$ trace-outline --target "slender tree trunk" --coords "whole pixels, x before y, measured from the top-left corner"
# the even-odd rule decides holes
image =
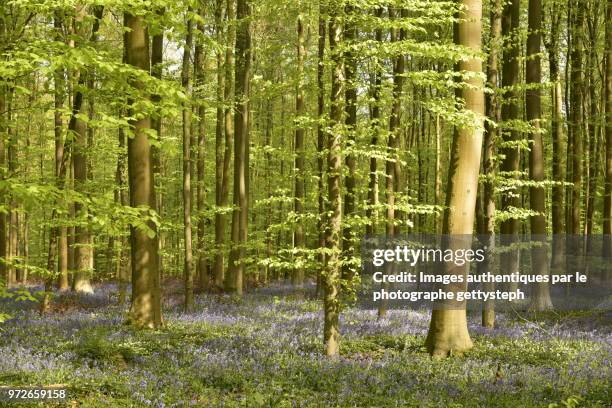
[[[188,312],[192,311],[194,306],[194,287],[193,264],[192,231],[191,212],[192,208],[191,175],[191,131],[192,133],[191,115],[192,109],[189,101],[183,102],[182,121],[183,153],[183,207],[184,239],[184,310]],[[192,10],[190,6],[187,11],[187,15],[186,28],[187,32],[183,55],[181,81],[187,97],[191,97],[190,59],[191,49],[193,45],[193,33]]]
[[[352,48],[357,38],[357,29],[353,20],[357,14],[355,6],[349,1],[345,7],[344,24],[344,44],[345,50],[344,54],[345,98],[345,131],[347,135],[346,145],[350,147],[354,146],[356,142],[357,120],[357,62]],[[344,209],[343,215],[344,221],[342,245],[344,262],[342,268],[342,278],[349,283],[354,279],[355,267],[350,263],[356,255],[355,250],[354,237],[355,231],[351,224],[355,211],[355,205],[356,169],[357,161],[354,153],[350,151],[346,154],[345,161],[347,172],[344,182],[345,186]]]
[[[584,2],[577,2],[575,11],[572,15],[571,24],[572,45],[571,56],[571,76],[570,89],[571,111],[571,119],[570,124],[572,144],[572,179],[573,185],[572,189],[571,216],[570,230],[571,234],[577,235],[581,233],[581,219],[582,203],[581,199],[583,172],[583,118],[583,95],[582,88],[583,74],[582,70],[583,44]]]
[[[318,188],[318,221],[317,225],[318,229],[319,264],[321,269],[317,271],[316,290],[316,296],[320,296],[321,282],[326,262],[326,256],[323,250],[326,246],[325,220],[326,222],[325,209],[324,186],[324,152],[327,144],[325,127],[323,123],[325,108],[325,92],[324,83],[325,67],[324,63],[326,40],[326,28],[327,24],[325,15],[327,11],[325,4],[325,0],[319,0],[318,33],[317,83],[317,116],[318,120],[317,131],[317,154]]]
[[[553,84],[551,92],[552,108],[551,128],[552,150],[552,177],[554,181],[560,182],[564,180],[563,159],[563,119],[561,77],[559,62],[559,35],[561,20],[561,15],[558,3],[553,2],[550,18],[550,40],[547,44],[550,77]],[[553,241],[551,265],[553,269],[561,268],[563,263],[563,252],[564,246],[560,236],[565,232],[565,226],[563,210],[565,191],[565,186],[560,183],[552,186],[551,218],[552,222]]]
[[[197,165],[196,167],[198,180],[197,185],[197,207],[198,211],[197,234],[198,239],[197,248],[197,274],[199,277],[199,284],[200,290],[206,289],[208,278],[208,266],[207,257],[204,251],[205,241],[205,233],[207,220],[204,214],[206,209],[205,194],[205,163],[206,147],[205,121],[206,107],[203,101],[199,99],[198,104],[198,126],[197,149]],[[196,43],[194,59],[195,73],[194,75],[197,86],[201,87],[205,86],[204,71],[204,67],[203,44],[201,40]],[[197,27],[200,36],[205,36],[204,25],[202,22],[198,22]],[[201,17],[204,17],[205,10],[202,8],[199,13]]]
[[[342,210],[341,187],[342,149],[342,132],[340,128],[342,119],[342,97],[344,89],[344,71],[343,60],[340,49],[342,37],[342,7],[329,3],[329,33],[330,55],[333,62],[331,80],[330,109],[330,129],[327,146],[328,150],[327,164],[328,198],[329,207],[325,234],[327,254],[325,261],[325,271],[323,279],[324,295],[324,333],[325,355],[330,356],[336,356],[339,352],[339,313],[340,309],[339,288],[339,280],[341,276],[341,238]]]
[[[223,246],[225,237],[225,215],[219,212],[225,204],[225,187],[227,183],[225,181],[228,176],[225,172],[226,167],[223,153],[228,151],[224,148],[224,105],[225,76],[222,68],[224,64],[224,55],[219,49],[216,53],[217,80],[216,95],[216,100],[217,104],[216,113],[215,142],[215,203],[217,211],[215,213],[215,249],[214,268],[213,272],[214,276],[214,283],[217,288],[222,288],[224,280],[224,250]],[[215,12],[215,20],[216,40],[220,45],[223,40],[223,30],[222,26],[223,16],[223,0],[217,0]]]
[[[236,16],[238,24],[236,32],[236,41],[235,54],[236,58],[235,71],[235,108],[234,127],[235,131],[234,156],[234,208],[232,222],[232,247],[230,253],[228,275],[226,279],[226,291],[242,295],[243,290],[244,260],[246,256],[246,248],[248,232],[248,188],[249,170],[248,166],[250,73],[251,59],[250,4],[249,0],[238,0]]]
[[[75,207],[76,217],[82,217],[87,221],[78,223],[75,227],[75,259],[76,261],[74,275],[73,288],[76,292],[93,293],[93,288],[90,282],[92,272],[93,256],[92,239],[88,222],[88,212],[86,207],[79,202],[75,202]],[[73,148],[74,180],[75,190],[83,194],[87,193],[86,186],[88,178],[88,149],[87,124],[77,116],[82,112],[82,104],[70,119],[69,130],[75,134],[75,138]],[[103,15],[103,6],[96,6],[94,9],[94,15],[95,19],[90,40],[91,44],[97,42],[97,35]],[[94,80],[88,76],[90,75],[82,71],[81,77],[85,77],[82,82],[91,88]]]
[[[15,198],[11,197],[9,204],[8,221],[8,260],[9,264],[8,269],[8,276],[7,285],[11,286],[17,283],[17,268],[14,264],[17,262],[18,232],[18,204]],[[7,117],[8,124],[7,131],[8,169],[9,177],[16,177],[18,169],[18,161],[17,157],[18,143],[18,139],[16,134],[16,130],[11,124],[14,120],[12,111],[16,110],[14,99],[14,87],[9,87],[8,92]]]
[[[265,147],[265,179],[266,189],[265,198],[270,199],[272,195],[272,156],[270,152],[272,145],[273,113],[273,101],[271,96],[267,96],[266,101],[265,137],[264,143]],[[270,258],[272,255],[273,235],[266,230],[265,244],[266,246],[266,257]],[[272,219],[273,209],[271,205],[267,205],[266,208],[266,213],[265,217],[266,221],[266,226],[272,225]],[[269,279],[271,275],[271,267],[267,265],[265,266],[263,283],[266,283]],[[267,73],[269,80],[271,77],[271,72]]]
[[[21,230],[21,236],[22,240],[21,245],[21,255],[23,259],[23,264],[28,266],[29,262],[29,249],[30,245],[29,238],[29,232],[28,213],[24,212],[22,215],[20,224]],[[23,286],[27,284],[28,276],[28,268],[23,268],[20,282]]]
[[[369,175],[368,198],[368,207],[366,214],[369,223],[366,227],[366,234],[371,235],[375,235],[378,221],[378,212],[379,198],[378,165],[376,156],[370,157]],[[377,147],[382,125],[381,118],[380,96],[382,81],[382,75],[381,70],[377,67],[372,75],[373,76],[372,87],[372,100],[370,111],[371,113],[372,137],[370,144],[374,150]],[[375,31],[375,39],[377,43],[381,44],[383,40],[383,35],[382,28],[378,27]],[[383,14],[383,7],[377,7],[375,14],[377,18],[382,18]]]
[[[388,149],[387,154],[392,158],[386,161],[386,180],[385,184],[387,201],[386,226],[386,234],[388,238],[392,238],[400,230],[395,226],[396,220],[401,218],[401,214],[396,209],[396,194],[400,192],[400,180],[401,176],[399,163],[400,157],[400,137],[401,133],[400,124],[401,106],[402,108],[401,98],[403,90],[405,59],[403,54],[395,57],[393,61],[393,88],[392,93],[393,99],[389,121],[389,133],[387,145]],[[398,35],[397,28],[391,29],[391,42],[402,41],[405,35],[402,29]],[[381,302],[378,309],[378,319],[386,316],[387,308],[386,302]],[[398,11],[390,8],[389,13],[390,19],[397,18]]]
[[[502,12],[503,8],[501,0],[496,0],[491,4],[490,23],[489,53],[487,67],[487,83],[492,92],[486,95],[485,102],[486,114],[496,125],[486,122],[485,126],[483,156],[483,173],[485,177],[482,190],[483,194],[483,210],[484,218],[480,234],[488,237],[488,247],[491,251],[495,242],[495,183],[495,145],[499,138],[498,127],[501,121],[501,114],[499,100],[499,58],[502,45]],[[494,328],[495,320],[494,301],[488,301],[483,305],[482,316],[482,327]],[[490,267],[491,256],[487,256],[484,262],[477,264],[481,271],[486,272]],[[487,284],[485,290],[494,290],[495,284]]]
[[[511,144],[499,150],[505,156],[501,163],[501,171],[506,172],[511,179],[516,179],[516,175],[520,170],[520,150],[516,145],[520,137],[519,133],[512,122],[519,119],[519,108],[520,94],[517,88],[519,81],[519,67],[520,45],[518,34],[520,18],[520,0],[512,0],[504,4],[502,16],[502,33],[505,49],[502,67],[502,84],[505,100],[501,108],[501,116],[502,122],[509,124],[510,129],[502,129],[503,142]],[[519,220],[515,218],[502,221],[500,228],[503,243],[510,245],[516,240],[519,230]],[[517,270],[519,265],[519,252],[514,250],[504,252],[500,255],[501,269],[502,274],[510,274]],[[506,211],[520,207],[520,190],[518,188],[501,196],[501,210]],[[513,290],[515,285],[509,284],[508,289]]]
[[[597,55],[597,32],[599,29],[600,13],[599,2],[589,2],[587,12],[590,17],[586,20],[588,31],[588,49],[586,69],[587,74],[586,82],[588,82],[588,111],[585,107],[587,118],[587,124],[588,158],[589,162],[587,178],[588,182],[586,188],[586,215],[584,228],[587,241],[587,253],[591,252],[592,241],[590,236],[593,232],[593,221],[595,210],[595,200],[599,168],[599,158],[600,156],[598,131],[599,111],[598,100],[596,90],[596,74],[598,62]],[[584,93],[584,98],[586,98],[586,89]]]
[[[294,236],[294,247],[297,251],[298,259],[304,258],[302,253],[298,252],[304,249],[305,243],[303,224],[301,217],[304,211],[305,187],[305,180],[304,176],[305,166],[305,159],[304,140],[305,128],[300,123],[305,112],[304,95],[304,67],[305,49],[304,24],[302,14],[299,14],[297,20],[297,60],[298,82],[296,92],[296,118],[295,141],[294,147],[295,151],[295,191],[294,210],[298,219],[295,227]],[[301,260],[298,260],[298,264],[293,272],[292,283],[296,286],[301,287],[304,282],[304,268]]]
[[[469,235],[473,233],[477,190],[483,139],[484,95],[482,80],[477,74],[468,79],[469,87],[463,87],[458,90],[458,95],[464,99],[466,109],[472,111],[475,115],[474,123],[468,126],[455,128],[448,177],[448,192],[446,202],[448,209],[445,214],[443,234],[462,234]],[[465,303],[454,305],[457,307],[433,310],[429,330],[425,344],[430,354],[436,357],[442,357],[454,353],[461,353],[471,348],[472,344],[468,331]],[[482,0],[462,0],[461,4],[465,6],[464,19],[454,25],[454,43],[468,47],[476,53],[480,53],[482,37]],[[477,57],[458,62],[458,70],[478,74],[482,72],[482,61]],[[448,263],[446,273],[460,274],[467,278],[469,266],[457,267]],[[467,284],[457,285],[457,290],[466,290]]]
[[[225,146],[223,164],[223,173],[221,193],[221,207],[227,207],[229,199],[229,183],[231,154],[232,144],[235,136],[234,127],[234,117],[233,113],[234,99],[233,95],[234,81],[233,76],[234,72],[234,57],[236,30],[235,23],[236,17],[235,0],[227,0],[226,4],[227,26],[225,63],[224,96],[224,102],[225,106],[224,113],[225,139]],[[227,218],[225,214],[221,213],[221,217],[218,228],[219,232],[220,246],[223,247],[225,242],[225,233]],[[223,264],[220,265],[226,290],[227,286],[228,278],[223,270]]]
[[[132,267],[132,296],[129,317],[130,322],[138,327],[159,328],[162,324],[160,282],[158,259],[157,226],[151,221],[147,221],[147,227],[153,234],[134,226],[131,227]],[[151,127],[150,117],[144,116],[139,119],[129,121],[135,137],[128,139],[128,165],[130,192],[130,205],[135,208],[145,206],[154,211],[156,210],[154,177],[153,173],[151,145],[147,132]],[[125,46],[127,50],[127,63],[146,72],[150,70],[148,30],[143,17],[125,13],[125,25],[128,30]],[[138,90],[144,91],[144,85],[134,80],[133,85]],[[130,112],[128,116],[133,116],[134,112]]]
[[[6,164],[6,152],[5,143],[7,126],[5,118],[6,104],[6,85],[0,85],[0,181],[5,181],[7,173]],[[6,215],[4,212],[0,214],[0,260],[4,261],[7,259],[6,224]],[[3,281],[4,284],[8,284],[9,277],[8,274],[8,269],[5,262],[0,262],[0,277]],[[6,205],[6,193],[4,189],[0,189],[0,205]],[[4,21],[0,18],[0,36],[4,35]]]
[[[440,117],[439,113],[436,117],[435,134],[436,132],[435,161],[435,170],[434,193],[434,205],[442,205],[442,196],[441,192],[442,182],[441,149],[441,128]],[[434,232],[439,235],[441,232],[442,223],[440,223],[439,215],[436,215],[434,225]]]
[[[607,258],[612,258],[612,47],[612,0],[607,0],[606,13],[605,36],[606,40],[605,51],[605,133],[606,140],[605,161],[605,188],[603,210],[603,231],[604,237],[603,256]]]
[[[54,75],[54,130],[55,152],[55,178],[59,177],[61,164],[64,152],[64,144],[62,136],[63,121],[61,112],[63,108],[65,96],[64,89],[65,84],[64,81],[65,70],[58,70]],[[59,277],[58,280],[58,289],[61,291],[67,291],[70,287],[68,276],[68,251],[67,228],[64,226],[59,227],[58,270]],[[61,35],[62,23],[60,13],[56,13],[54,20],[54,27],[57,41],[61,40]]]
[[[151,37],[151,75],[161,81],[163,74],[163,58],[164,36],[164,27],[160,27],[160,31]],[[157,208],[160,218],[164,216],[164,201],[163,190],[161,186],[163,170],[163,162],[160,150],[156,145],[152,145],[152,163],[154,176],[158,184],[156,187],[156,202]],[[162,231],[158,231],[158,244],[159,248],[158,255],[158,265],[160,280],[163,275],[164,268],[163,249],[165,241],[165,233]],[[162,136],[162,118],[159,111],[151,116],[151,129],[155,130],[157,142],[161,142]],[[157,105],[161,103],[161,96],[154,93],[151,97],[151,101]],[[156,11],[157,16],[161,18],[165,15],[165,8],[161,8]]]
[[[116,203],[124,206],[128,205],[127,198],[127,194],[125,190],[125,167],[127,154],[126,147],[126,135],[123,127],[119,127],[118,132],[118,147],[117,162],[115,174],[115,191],[114,198]],[[119,247],[115,262],[115,273],[119,288],[118,299],[118,303],[121,307],[125,304],[127,297],[128,271],[125,247],[127,243],[125,238],[121,237],[119,241]],[[127,64],[127,48],[123,47],[122,63]],[[124,32],[123,37],[124,44],[127,44],[127,32]],[[120,115],[124,115],[124,110],[121,108]]]
[[[119,151],[117,159],[117,163],[115,177],[116,188],[115,193],[115,201],[119,204],[123,206],[127,205],[126,194],[124,190],[125,184],[125,170],[126,148],[126,136],[123,128],[119,128],[118,135],[118,145]],[[115,273],[118,281],[119,289],[118,303],[122,306],[125,302],[127,297],[127,283],[128,281],[125,252],[124,247],[126,244],[126,240],[122,237],[119,242],[119,246],[115,266]]]
[[[530,216],[531,236],[532,241],[542,243],[542,245],[534,246],[531,251],[532,273],[538,275],[549,276],[548,252],[546,242],[546,193],[545,188],[542,184],[545,178],[545,172],[544,147],[541,124],[541,59],[540,55],[541,49],[542,5],[541,0],[529,0],[528,11],[528,26],[529,30],[527,43],[526,80],[529,86],[526,95],[526,113],[527,119],[532,127],[531,135],[531,147],[529,155],[529,171],[531,180],[539,185],[530,186],[530,208],[538,214]],[[535,283],[532,293],[531,308],[538,311],[552,309],[548,282]]]

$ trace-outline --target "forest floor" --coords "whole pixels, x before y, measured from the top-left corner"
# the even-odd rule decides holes
[[[536,317],[498,315],[496,330],[481,329],[477,314],[470,316],[470,332],[476,346],[469,354],[433,361],[422,348],[430,317],[427,311],[392,310],[384,320],[377,320],[375,310],[344,309],[341,320],[342,339],[340,359],[333,361],[322,355],[322,317],[320,301],[295,296],[289,287],[280,286],[256,290],[242,298],[205,294],[198,295],[194,314],[181,313],[180,294],[166,294],[165,327],[158,331],[137,331],[124,324],[126,305],[118,306],[115,285],[100,285],[94,295],[63,294],[55,297],[55,311],[44,317],[39,316],[35,303],[0,300],[0,313],[10,313],[13,318],[0,325],[0,385],[67,384],[69,401],[50,406],[114,407],[218,407],[611,407],[612,324],[609,313],[546,314]]]

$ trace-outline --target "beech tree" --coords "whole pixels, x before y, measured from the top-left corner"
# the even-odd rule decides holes
[[[147,229],[131,226],[132,296],[129,317],[130,322],[138,327],[157,328],[162,325],[160,282],[158,266],[158,245],[156,232],[158,228],[152,219],[146,223]],[[150,117],[144,116],[139,119],[131,121],[131,129],[133,136],[128,139],[128,166],[130,197],[131,207],[144,209],[155,212],[156,207],[154,178],[153,174],[151,145],[147,131],[151,128]],[[125,40],[126,56],[127,63],[146,72],[150,69],[148,30],[143,16],[135,15],[126,12],[124,25],[128,29]],[[144,86],[135,79],[133,86],[144,91]]]
[[[473,233],[475,216],[476,200],[483,137],[484,115],[484,85],[479,75],[470,75],[459,89],[459,95],[465,102],[465,109],[470,113],[471,121],[455,128],[449,165],[447,195],[446,203],[448,208],[444,218],[443,234],[469,235]],[[461,353],[473,347],[468,331],[465,304],[449,308],[433,309],[426,344],[429,354],[436,357],[446,356],[450,353]],[[482,61],[477,53],[481,50],[482,32],[482,2],[478,0],[464,0],[460,2],[465,8],[454,28],[454,39],[456,44],[467,47],[474,55],[458,63],[458,69],[462,72],[478,74],[482,72]],[[445,272],[468,276],[468,266],[458,267],[449,263]],[[464,278],[464,284],[458,286],[457,290],[465,289],[468,281]]]
[[[341,97],[344,90],[344,68],[342,54],[339,48],[343,29],[342,22],[343,6],[338,4],[329,4],[329,29],[329,44],[331,57],[333,64],[331,71],[331,91],[329,99],[330,111],[330,131],[327,137],[327,175],[329,208],[328,213],[325,238],[328,254],[325,258],[325,268],[323,281],[324,291],[324,334],[325,353],[329,356],[336,356],[339,352],[339,281],[341,274],[341,233],[342,211],[341,188],[341,164],[342,134],[340,127],[342,116],[342,101]]]

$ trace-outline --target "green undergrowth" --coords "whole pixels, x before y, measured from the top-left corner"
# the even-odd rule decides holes
[[[14,369],[0,370],[0,385],[65,384],[71,397],[65,402],[42,404],[24,404],[20,406],[139,407],[341,407],[528,407],[591,407],[604,408],[612,406],[609,383],[611,370],[608,337],[576,338],[569,336],[541,335],[558,320],[540,317],[541,330],[536,333],[528,330],[534,322],[525,323],[524,335],[505,335],[503,330],[473,335],[474,347],[463,355],[440,360],[431,359],[424,348],[425,328],[417,334],[388,334],[368,316],[350,312],[356,326],[373,324],[368,330],[356,329],[342,337],[340,356],[336,359],[325,359],[311,301],[279,299],[269,307],[256,301],[227,303],[231,312],[240,315],[234,320],[210,316],[167,317],[165,327],[156,331],[140,331],[124,325],[96,324],[96,319],[113,314],[114,310],[91,317],[91,322],[70,330],[38,320],[2,335],[7,344],[12,344],[36,365],[46,358],[53,362],[49,369],[30,369],[28,364],[16,364]]]

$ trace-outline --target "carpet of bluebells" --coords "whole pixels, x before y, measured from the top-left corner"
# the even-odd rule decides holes
[[[611,369],[612,351],[612,325],[610,312],[550,313],[534,316],[498,314],[496,330],[480,328],[478,315],[470,316],[470,331],[476,347],[465,355],[433,361],[422,348],[430,317],[426,311],[393,310],[385,319],[377,320],[375,310],[345,309],[341,319],[342,340],[340,359],[330,360],[322,354],[322,314],[320,301],[306,296],[296,296],[289,287],[279,286],[255,290],[241,298],[207,294],[198,295],[195,313],[181,313],[180,295],[166,296],[164,315],[165,327],[158,331],[138,331],[124,324],[127,305],[117,305],[117,287],[101,284],[92,295],[56,294],[53,312],[41,318],[33,301],[0,300],[0,313],[10,314],[13,318],[0,325],[0,385],[65,384],[69,391],[69,400],[44,406],[122,407],[523,407],[612,407]]]

